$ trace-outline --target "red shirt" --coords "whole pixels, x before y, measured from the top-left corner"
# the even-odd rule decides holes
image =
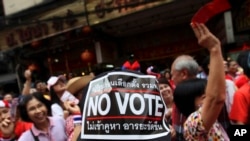
[[[225,79],[229,80],[234,81],[234,79],[231,75],[227,74],[225,75]]]
[[[18,139],[21,135],[21,134],[27,130],[29,130],[31,128],[32,124],[32,123],[25,122],[21,121],[17,121],[16,123],[15,130],[16,139]],[[0,131],[0,137],[2,137],[2,133]]]
[[[249,80],[247,76],[242,74],[243,75],[239,75],[234,81],[234,82],[237,87],[238,88],[239,88],[245,84],[246,82],[247,84]]]
[[[230,120],[241,122],[243,122],[245,124],[250,124],[250,91],[250,84],[247,83],[242,86],[242,87],[237,90],[234,96],[234,98],[230,114],[229,116]]]

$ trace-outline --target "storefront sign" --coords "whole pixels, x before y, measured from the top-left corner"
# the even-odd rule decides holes
[[[50,30],[53,30],[57,32],[60,32],[64,30],[66,28],[64,27],[69,28],[75,26],[78,21],[78,19],[76,18],[71,18],[69,17],[73,16],[73,12],[71,10],[67,10],[66,19],[63,20],[56,18],[50,22],[47,22],[39,24],[34,24],[29,26],[17,28],[14,33],[11,33],[6,36],[6,41],[8,45],[9,46],[13,46],[17,45],[18,42],[20,42],[23,44],[37,38],[42,38],[40,37],[48,36],[52,31]],[[18,35],[16,39],[14,35]]]
[[[43,14],[42,15],[38,15],[27,21],[27,24],[18,25],[14,27],[0,31],[0,51],[10,49],[16,47],[20,47],[36,40],[39,40],[52,36],[78,28],[83,26],[87,24],[85,16],[75,16],[78,15],[84,12],[84,9],[82,4],[77,3],[73,3],[68,5],[67,5],[51,11],[43,12]],[[33,21],[38,21],[36,22]]]
[[[88,17],[89,17],[90,24],[94,24],[99,23],[116,18],[136,12],[144,10],[155,7],[160,5],[169,3],[175,0],[150,0],[152,1],[146,0],[92,0],[88,3],[87,4],[87,11],[90,13]]]

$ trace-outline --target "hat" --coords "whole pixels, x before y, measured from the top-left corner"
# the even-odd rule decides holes
[[[1,100],[0,101],[0,108],[9,108],[9,103],[7,101]]]
[[[65,80],[65,78],[61,75],[59,76],[51,76],[47,82],[47,87],[49,91],[50,89],[50,87],[56,84],[58,80],[66,81]]]
[[[71,94],[75,95],[75,93],[84,88],[94,77],[90,75],[86,75],[88,76],[76,77],[72,78],[67,82],[66,86],[66,90],[70,92]]]

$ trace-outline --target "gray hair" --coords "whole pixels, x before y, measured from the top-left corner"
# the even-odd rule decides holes
[[[187,69],[188,75],[189,76],[196,76],[198,74],[199,70],[199,66],[197,62],[193,59],[188,58],[190,59],[184,58],[180,58],[176,61],[175,66],[175,68],[174,69],[178,71],[185,69]]]

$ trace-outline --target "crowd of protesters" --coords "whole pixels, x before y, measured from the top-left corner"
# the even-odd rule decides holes
[[[162,100],[166,108],[164,117],[164,120],[169,126],[171,134],[171,140],[177,141],[192,140],[230,140],[228,129],[231,125],[237,124],[242,125],[250,123],[250,96],[249,92],[250,64],[250,51],[245,51],[238,56],[237,60],[232,60],[228,61],[223,58],[221,48],[221,44],[217,37],[214,36],[204,24],[192,23],[191,26],[200,46],[207,49],[209,53],[207,57],[199,65],[191,56],[184,54],[177,57],[173,62],[171,68],[166,68],[163,74],[153,71],[153,66],[149,66],[145,75],[154,75],[158,83],[158,86]],[[22,93],[19,97],[15,98],[12,93],[6,93],[0,103],[0,141],[8,141],[12,140],[27,141],[76,141],[81,131],[82,114],[80,102],[84,93],[82,91],[95,76],[91,75],[75,77],[68,80],[63,76],[52,76],[45,82],[36,79],[33,88],[31,76],[32,72],[26,69],[24,76],[26,80],[23,87]],[[123,70],[130,69],[137,72],[141,70],[139,62],[131,65],[128,60],[121,68]],[[130,61],[136,61],[130,58]]]

